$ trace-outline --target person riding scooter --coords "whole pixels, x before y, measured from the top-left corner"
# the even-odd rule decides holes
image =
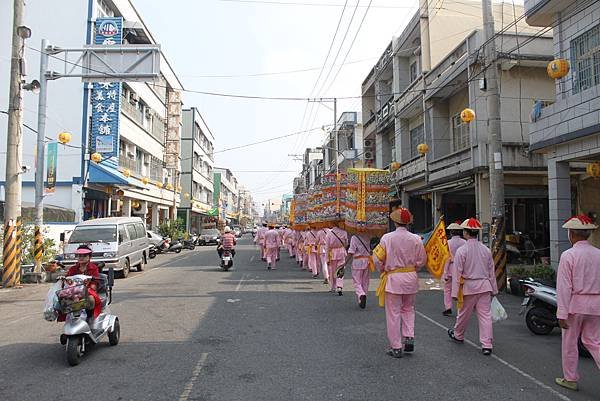
[[[236,239],[230,227],[226,226],[224,229],[224,233],[221,237],[220,245],[216,248],[220,258],[222,257],[223,251],[226,250],[230,251],[232,258],[235,256],[235,251]]]
[[[75,252],[78,262],[69,269],[66,276],[68,277],[78,275],[84,275],[91,276],[92,280],[87,284],[88,288],[88,305],[86,309],[88,313],[88,316],[96,318],[100,314],[102,307],[101,300],[97,292],[97,285],[100,278],[100,273],[97,265],[91,262],[92,249],[86,245],[80,245]]]

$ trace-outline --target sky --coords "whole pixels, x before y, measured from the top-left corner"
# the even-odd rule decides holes
[[[338,115],[344,111],[360,111],[360,85],[394,36],[399,34],[417,9],[418,0],[373,0],[355,41],[350,47],[370,0],[348,0],[344,11],[345,0],[279,0],[265,1],[243,0],[171,0],[167,2],[152,0],[132,0],[187,90],[274,97],[359,97],[338,101]],[[306,148],[321,145],[326,134],[319,127],[333,123],[333,112],[326,107],[304,101],[256,100],[217,97],[185,92],[184,107],[198,107],[215,138],[216,166],[230,168],[243,186],[250,190],[258,204],[291,192],[293,179],[302,170],[301,162],[288,155],[302,154]],[[318,128],[308,133],[231,151],[218,152],[225,149],[310,129]],[[342,10],[344,10],[337,36],[319,82],[313,90],[331,44]],[[347,53],[346,64],[337,72]],[[249,75],[287,72],[288,73],[254,76]],[[214,77],[214,75],[224,75],[236,77]],[[348,28],[346,39],[341,41]]]

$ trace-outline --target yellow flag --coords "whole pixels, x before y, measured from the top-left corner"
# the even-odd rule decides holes
[[[445,230],[445,224],[443,219],[441,218],[424,246],[427,254],[427,268],[434,277],[438,279],[442,276],[444,268],[446,262],[451,256],[447,241]]]

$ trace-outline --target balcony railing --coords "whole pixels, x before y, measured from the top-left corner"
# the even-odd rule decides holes
[[[395,116],[395,108],[394,99],[392,95],[376,114],[377,126],[383,125]]]
[[[141,126],[143,126],[143,119],[144,117],[141,110],[139,110],[136,106],[132,104],[127,100],[123,98],[122,97],[121,107],[123,111],[127,116],[131,118],[137,123]]]
[[[141,171],[137,171],[137,165],[136,160],[129,157],[125,155],[120,155],[119,158],[119,166],[125,168],[129,169],[132,173],[136,173],[141,174]]]

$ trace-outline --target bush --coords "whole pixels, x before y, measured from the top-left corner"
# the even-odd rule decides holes
[[[34,264],[34,225],[24,225],[22,233],[22,245],[23,251],[22,260],[22,264]],[[53,239],[48,237],[48,229],[43,229],[44,243],[44,251],[42,261],[44,263],[54,260],[58,252],[56,244]],[[3,226],[0,226],[0,244],[3,244],[3,238],[4,230]],[[3,247],[0,245],[0,255],[1,257]]]
[[[172,239],[178,239],[184,236],[183,219],[178,219],[174,221],[170,220],[166,221],[159,225],[158,230],[160,234],[164,237],[168,237]]]

